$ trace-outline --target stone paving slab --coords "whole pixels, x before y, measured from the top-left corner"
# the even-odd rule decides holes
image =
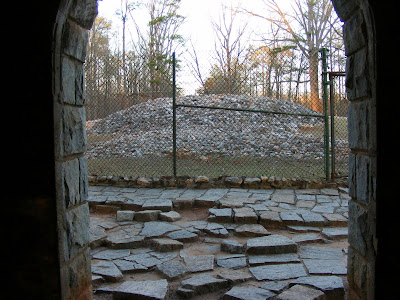
[[[124,188],[89,187],[89,205],[91,210],[90,233],[94,295],[95,300],[97,293],[107,293],[117,299],[125,297],[135,299],[176,299],[177,295],[186,298],[212,293],[221,299],[264,299],[271,297],[275,299],[317,299],[322,296],[328,299],[345,299],[343,280],[347,272],[346,263],[347,249],[331,248],[328,243],[342,243],[347,237],[347,222],[348,196],[331,189],[317,190],[266,190],[226,188],[213,190]],[[102,204],[103,214],[97,214],[96,210]],[[108,212],[104,212],[104,205],[113,206]]]

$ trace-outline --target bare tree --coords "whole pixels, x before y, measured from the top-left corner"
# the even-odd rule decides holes
[[[280,41],[288,43],[297,46],[308,60],[309,64],[309,70],[311,98],[313,101],[312,109],[322,112],[322,102],[319,97],[318,74],[318,52],[320,48],[324,46],[329,35],[332,27],[337,27],[340,25],[338,17],[331,17],[334,12],[331,0],[294,0],[291,13],[284,12],[276,0],[263,0],[266,7],[271,13],[271,16],[265,16],[253,11],[243,9],[241,10],[249,14],[266,20],[272,23],[284,33],[280,38]]]
[[[214,32],[216,36],[215,49],[218,67],[222,73],[225,84],[225,90],[229,93],[236,93],[240,88],[240,77],[241,67],[248,48],[243,46],[242,40],[246,31],[247,23],[237,28],[235,23],[237,14],[233,9],[223,6],[221,15],[218,21],[212,21]]]

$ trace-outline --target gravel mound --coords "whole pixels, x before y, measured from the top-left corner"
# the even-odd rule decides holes
[[[177,112],[177,149],[178,153],[201,158],[211,155],[244,156],[265,157],[263,156],[289,157],[297,159],[323,157],[323,136],[318,136],[311,134],[306,130],[323,124],[323,119],[316,117],[308,117],[277,114],[269,114],[207,109],[198,109],[178,107]],[[87,122],[88,148],[87,152],[88,158],[139,157],[149,154],[163,156],[172,154],[172,98],[157,98],[114,113],[105,118]],[[186,96],[178,99],[178,103],[196,105],[235,108],[318,115],[318,113],[298,104],[271,98],[230,95]]]

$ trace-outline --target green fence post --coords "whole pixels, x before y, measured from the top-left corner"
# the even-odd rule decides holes
[[[176,179],[177,172],[176,151],[176,67],[175,52],[173,52],[172,57],[172,61],[173,67],[172,65],[173,74],[173,78],[172,82],[173,86],[172,89],[172,94],[173,124],[173,175]]]
[[[329,147],[329,123],[328,100],[328,88],[329,82],[327,78],[328,74],[327,69],[328,69],[327,62],[327,52],[330,51],[326,48],[322,48],[318,51],[321,52],[322,67],[323,73],[322,71],[323,83],[323,97],[324,123],[324,141],[325,155],[324,153],[325,159],[325,171],[326,179],[328,182],[330,175],[330,170]]]

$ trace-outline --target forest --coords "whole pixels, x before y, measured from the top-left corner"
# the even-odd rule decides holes
[[[319,49],[324,47],[329,49],[329,66],[332,71],[342,71],[346,68],[342,32],[342,24],[334,11],[330,0],[293,0],[290,9],[282,6],[278,0],[259,0],[263,13],[239,6],[221,5],[219,18],[203,21],[211,22],[213,46],[207,51],[197,49],[191,39],[181,33],[182,26],[186,20],[186,16],[180,13],[180,8],[183,0],[119,0],[120,8],[115,11],[115,17],[113,21],[99,14],[89,32],[85,69],[87,120],[102,118],[114,112],[152,99],[172,97],[172,53],[176,52],[177,62],[177,92],[180,97],[192,92],[200,95],[219,94],[240,94],[275,98],[301,104],[318,112],[322,111]],[[249,39],[250,24],[255,20],[262,21],[262,31]],[[145,26],[136,22],[139,9],[141,13],[145,12],[147,20]]]

